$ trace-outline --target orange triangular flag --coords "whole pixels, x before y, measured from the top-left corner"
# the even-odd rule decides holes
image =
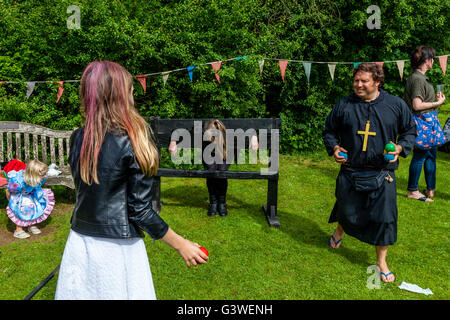
[[[439,63],[442,70],[445,76],[446,73],[447,61],[448,56],[440,56],[439,59]]]
[[[284,78],[285,72],[286,69],[288,64],[288,60],[279,60],[279,65],[282,78],[283,82],[284,82]]]
[[[137,75],[135,76],[140,83],[143,88],[144,92],[146,92],[146,75]]]
[[[384,62],[374,62],[378,65],[382,68],[383,68],[383,66]]]
[[[57,96],[57,101],[55,102],[59,102],[60,99],[64,90],[63,85],[63,81],[59,81],[57,82],[59,85]]]
[[[211,63],[211,65],[213,69],[215,72],[215,76],[218,82],[220,83],[220,78],[217,72],[220,69],[222,61],[219,61]]]

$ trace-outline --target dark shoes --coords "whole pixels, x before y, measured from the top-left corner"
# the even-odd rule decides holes
[[[219,196],[218,199],[218,211],[220,216],[223,217],[227,216],[227,209],[226,200],[226,196]]]
[[[209,208],[207,214],[209,216],[215,216],[217,211],[221,217],[223,217],[227,216],[226,200],[226,196],[222,196],[210,195],[210,203]]]
[[[210,203],[209,208],[207,214],[209,216],[215,216],[218,208],[218,200],[216,196],[217,195],[210,195]]]

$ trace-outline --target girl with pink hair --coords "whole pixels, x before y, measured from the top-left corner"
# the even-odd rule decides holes
[[[159,163],[158,153],[151,139],[150,127],[134,107],[132,77],[130,73],[117,63],[106,61],[95,61],[88,65],[82,75],[80,91],[82,109],[85,119],[85,126],[76,130],[71,136],[69,162],[76,189],[76,201],[71,220],[71,228],[62,259],[55,298],[60,299],[90,299],[156,299],[147,253],[143,239],[145,232],[155,240],[159,239],[178,251],[188,267],[206,263],[208,256],[201,250],[199,245],[188,240],[175,233],[152,208],[151,190],[153,181],[152,176],[156,173]]]

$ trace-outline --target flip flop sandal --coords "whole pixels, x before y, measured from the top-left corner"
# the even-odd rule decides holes
[[[387,274],[382,272],[380,272],[380,276],[384,276],[387,281],[388,277],[388,276],[392,274],[393,276],[393,272],[392,271],[388,273]],[[394,280],[390,282],[384,281],[381,279],[383,282],[388,283],[394,282],[396,279],[394,275]]]
[[[432,200],[432,199],[426,196],[425,196],[415,199],[420,201],[427,202],[434,202],[432,201],[427,201],[428,199]]]
[[[433,199],[426,197],[428,196],[421,196],[423,197],[416,198],[410,197],[406,197],[409,199],[413,199],[425,202],[428,202],[425,200],[429,199],[431,200]],[[430,202],[434,202],[432,201],[427,201]]]
[[[431,199],[435,196],[433,195],[434,196],[430,196],[428,190],[424,190],[423,194],[427,197]]]
[[[336,239],[334,237],[334,231],[332,235],[331,234],[331,239],[330,239],[328,244],[330,248],[331,246],[332,248],[331,244],[331,240],[332,240],[335,246],[334,249],[335,249],[339,248],[337,246],[342,240],[342,236],[337,242]]]

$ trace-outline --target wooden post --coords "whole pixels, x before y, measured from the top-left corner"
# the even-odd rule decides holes
[[[157,176],[153,176],[152,196],[152,206],[153,210],[159,214],[161,210],[162,206],[161,195],[161,177]]]
[[[18,159],[22,160],[21,140],[21,134],[20,132],[16,132],[15,135],[16,139],[16,154],[15,158]]]
[[[7,161],[11,161],[13,159],[12,152],[12,141],[11,132],[7,132]]]
[[[28,133],[24,133],[24,143],[25,159],[25,163],[27,163],[30,159],[30,142],[29,135]]]
[[[46,164],[48,164],[47,161],[47,137],[43,135],[41,137],[42,156],[42,162]]]
[[[267,205],[262,207],[270,226],[276,227],[280,227],[280,223],[277,216],[277,203],[278,183],[278,174],[276,177],[268,180],[267,204]]]
[[[4,150],[3,136],[3,132],[0,132],[0,162],[4,162],[4,152],[3,148]]]
[[[58,138],[58,149],[59,161],[59,165],[60,167],[64,166],[64,153],[63,142],[63,138]]]
[[[35,134],[33,134],[33,159],[38,160],[39,160],[38,151],[38,136]]]

